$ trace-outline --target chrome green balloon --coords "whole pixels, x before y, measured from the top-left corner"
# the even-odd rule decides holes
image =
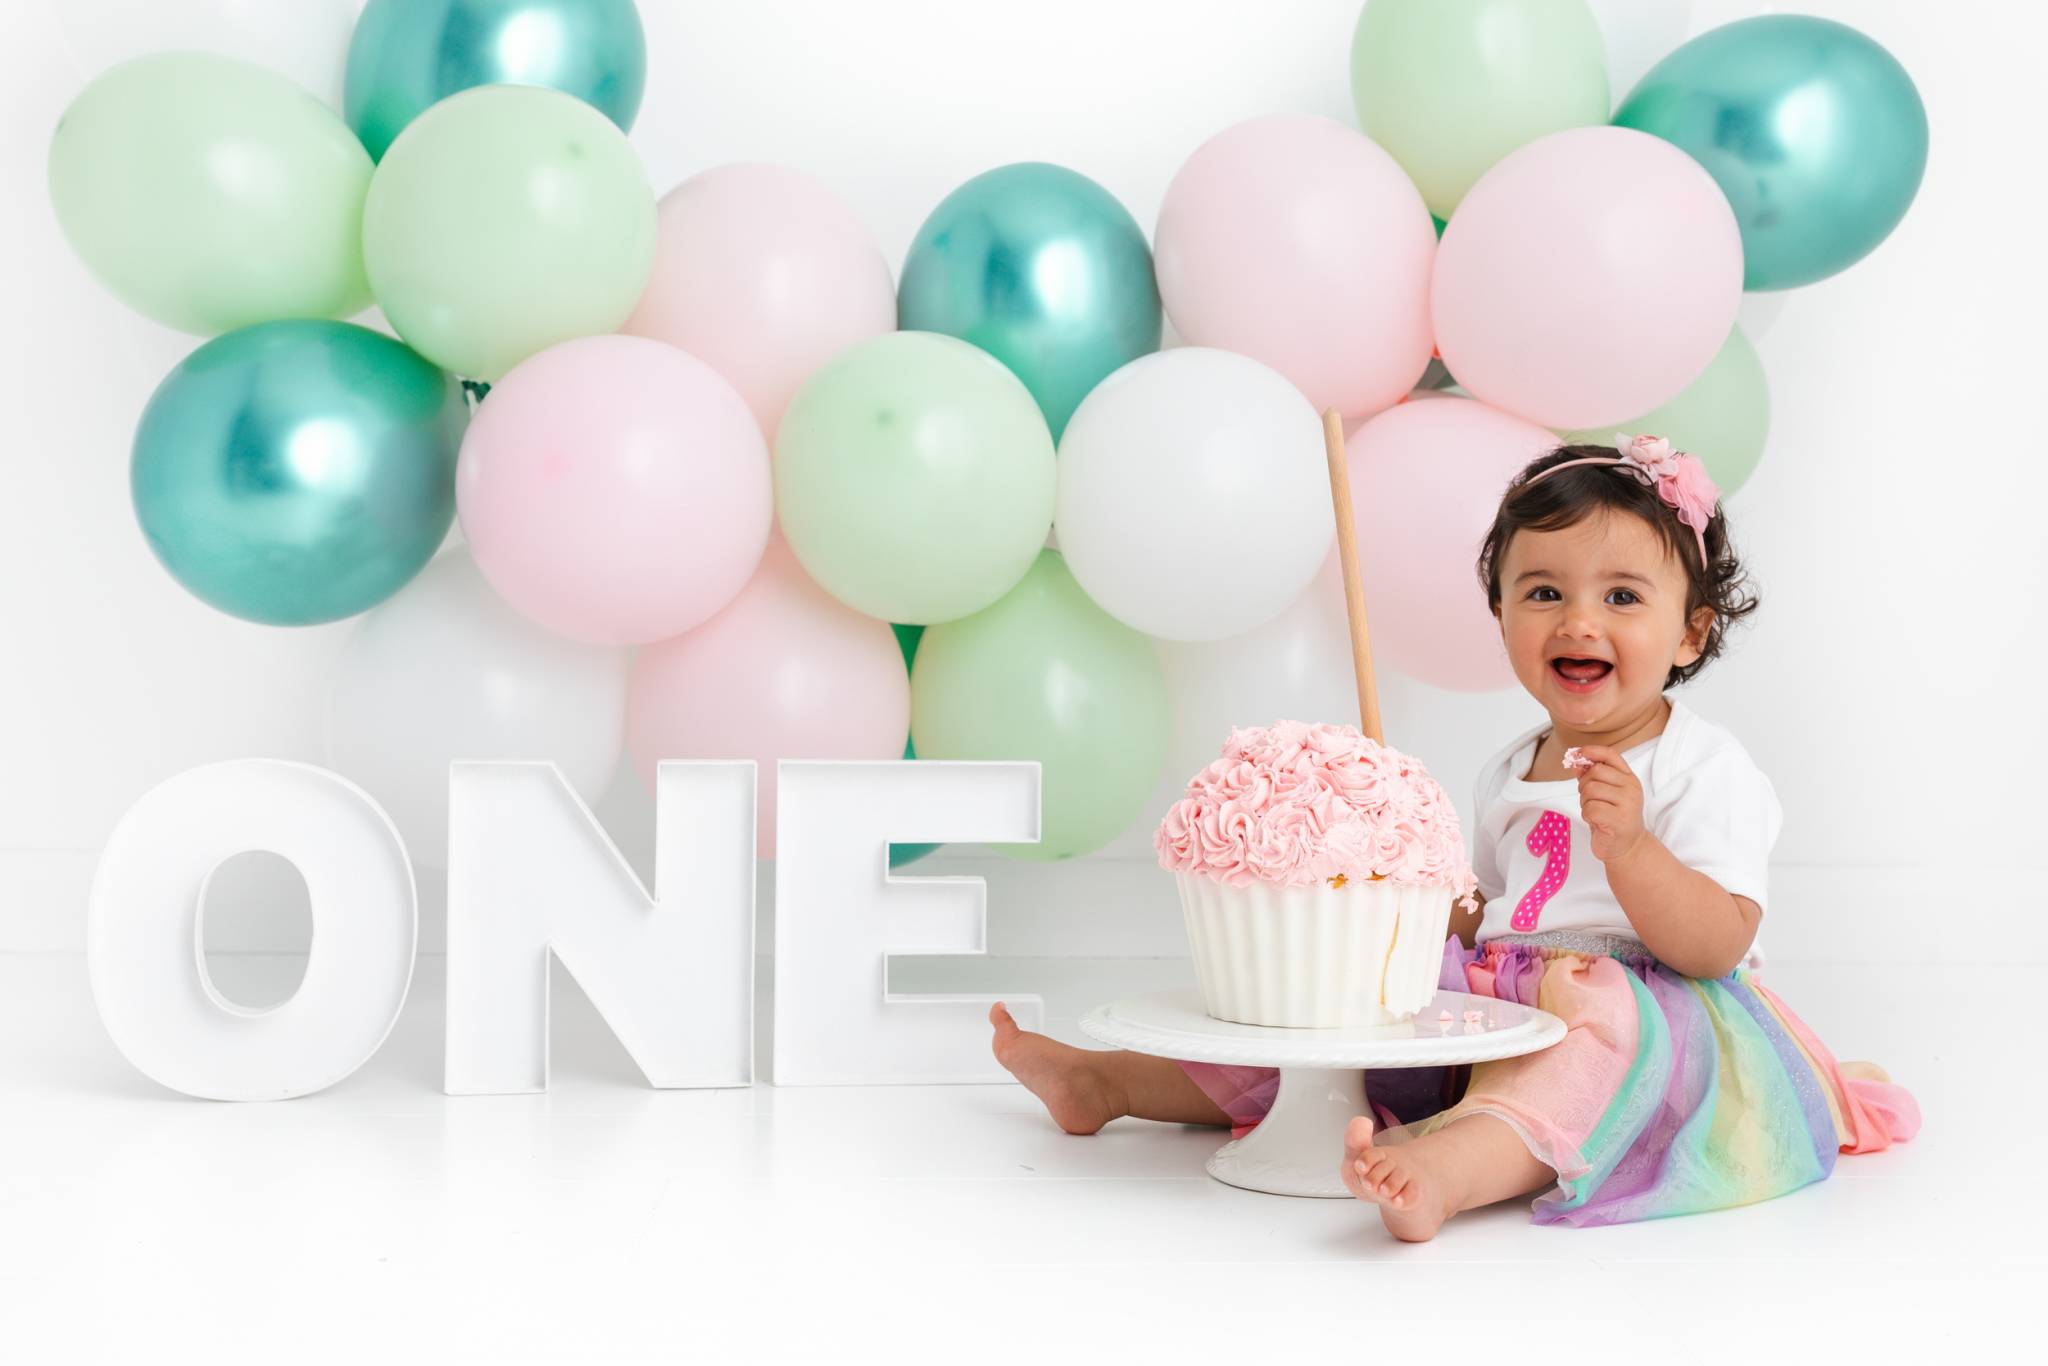
[[[1724,498],[1742,486],[1754,472],[1763,454],[1769,430],[1770,406],[1767,379],[1755,349],[1738,327],[1731,334],[1707,369],[1681,393],[1645,416],[1609,428],[1560,433],[1567,442],[1612,446],[1617,429],[1631,433],[1667,436],[1676,447],[1698,456]]]
[[[1017,163],[975,176],[946,197],[925,221],[908,251],[899,286],[899,327],[960,337],[996,357],[1014,372],[1038,402],[1056,442],[1075,407],[1100,380],[1129,361],[1160,349],[1163,316],[1149,247],[1140,227],[1114,195],[1080,173],[1047,163]]]
[[[1351,55],[1351,91],[1361,130],[1387,150],[1417,184],[1433,216],[1446,220],[1475,181],[1506,154],[1544,135],[1570,128],[1606,124],[1610,107],[1604,43],[1600,28],[1585,0],[1367,0],[1354,30]]]
[[[265,323],[228,333],[197,348],[161,383],[143,413],[133,448],[130,489],[141,528],[158,559],[196,597],[233,616],[272,625],[307,625],[349,617],[382,602],[410,580],[436,552],[454,517],[454,470],[467,412],[458,384],[401,344],[369,329],[341,322],[304,320]]]
[[[557,342],[616,330],[637,304],[651,272],[655,235],[655,202],[644,171],[622,132],[589,106],[556,90],[500,84],[469,90],[438,103],[411,124],[378,165],[364,205],[363,248],[371,285],[393,328],[423,357],[457,374],[494,382],[519,361]]]
[[[1729,199],[1740,227],[1745,257],[1745,289],[1774,290],[1804,285],[1837,273],[1873,250],[1900,222],[1920,186],[1928,152],[1928,127],[1924,106],[1911,78],[1889,52],[1859,31],[1831,20],[1799,15],[1769,15],[1732,22],[1686,42],[1646,74],[1614,114],[1614,123],[1651,133],[1686,150],[1709,171]]]
[[[158,322],[204,336],[276,318],[346,316],[367,307],[371,299],[362,261],[360,228],[372,164],[347,126],[325,105],[281,76],[245,62],[205,53],[171,52],[140,57],[107,70],[74,99],[55,129],[48,160],[48,189],[62,232],[96,278],[126,304]]]
[[[930,628],[923,634],[912,676],[912,728],[917,752],[930,760],[1037,760],[1042,766],[1042,841],[1036,845],[997,845],[998,851],[1020,859],[1046,861],[1085,853],[1108,843],[1139,815],[1162,773],[1167,740],[1167,700],[1163,671],[1149,638],[1107,616],[1080,588],[1057,551],[1045,550],[1019,585],[995,605],[970,617]]]
[[[926,332],[894,332],[857,342],[813,373],[786,408],[774,445],[776,509],[784,536],[808,574],[826,591],[865,615],[893,622],[927,624],[969,615],[997,601],[1029,571],[1051,527],[1058,478],[1053,444],[1039,409],[1018,379],[988,354],[961,340]]]
[[[892,868],[904,866],[928,855],[941,846],[930,843],[892,843],[889,847],[889,863]],[[919,625],[891,624],[905,659],[906,668],[913,668],[916,651],[925,627]],[[907,738],[903,759],[916,760],[914,744]]]
[[[587,102],[624,131],[630,130],[642,98],[646,65],[644,32],[633,0],[369,0],[356,24],[348,54],[344,100],[346,117],[373,158],[380,158],[399,133],[426,108],[444,97],[481,85],[512,84],[549,87]]]

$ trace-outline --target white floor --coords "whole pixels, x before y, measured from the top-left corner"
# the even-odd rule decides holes
[[[1774,964],[1767,978],[1841,1056],[1876,1058],[1916,1091],[1928,1118],[1920,1139],[1885,1154],[1843,1159],[1833,1180],[1759,1207],[1594,1231],[1536,1228],[1512,1205],[1460,1217],[1430,1245],[1395,1244],[1366,1207],[1244,1193],[1203,1175],[1218,1131],[1124,1120],[1089,1139],[1061,1134],[1017,1085],[658,1092],[648,1088],[578,994],[558,975],[553,1089],[547,1096],[449,1099],[440,1093],[440,960],[425,957],[399,1028],[362,1071],[328,1092],[288,1103],[235,1105],[184,1100],[138,1075],[114,1051],[93,1013],[79,956],[0,954],[0,1361],[703,1361],[1279,1359],[1465,1347],[1507,1361],[1844,1361],[1860,1345],[1877,1361],[2007,1343],[2048,1286],[2041,1170],[2048,1119],[2038,1053],[2020,1053],[2039,963],[1999,971],[2013,989],[1985,993],[1970,970]],[[1042,960],[899,962],[892,981],[905,989],[1007,987],[1045,994],[1054,1034],[1083,1043],[1071,1021],[1100,999],[1192,980],[1180,961]]]

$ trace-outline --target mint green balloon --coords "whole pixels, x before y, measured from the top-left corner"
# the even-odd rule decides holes
[[[1567,442],[1611,446],[1617,430],[1668,437],[1676,447],[1698,456],[1724,498],[1748,481],[1763,455],[1771,420],[1768,383],[1759,356],[1745,335],[1736,327],[1705,371],[1680,394],[1646,415],[1613,428],[1560,433]]]
[[[1108,843],[1139,815],[1162,773],[1167,741],[1167,697],[1162,669],[1149,638],[1111,618],[1082,591],[1057,551],[1045,550],[1018,586],[993,606],[970,617],[929,628],[920,641],[912,674],[912,735],[917,753],[928,760],[1037,760],[1042,766],[1042,840],[1038,845],[994,845],[1001,854],[1045,862],[1088,852]]]
[[[1585,0],[1368,0],[1355,27],[1351,54],[1352,94],[1361,129],[1390,153],[1416,183],[1433,215],[1446,220],[1474,182],[1507,153],[1544,135],[1568,128],[1606,124],[1611,106],[1602,33]]]
[[[941,846],[931,843],[890,843],[889,848],[889,865],[892,869],[912,863],[930,854]],[[925,627],[917,625],[891,624],[908,669],[913,667],[916,651]],[[914,745],[907,737],[903,758],[907,761],[917,759]]]
[[[603,114],[570,94],[535,86],[494,85],[472,88],[435,103],[412,121],[385,152],[369,188],[363,219],[363,250],[375,298],[400,336],[425,358],[454,373],[490,381],[548,345],[618,329],[638,302],[652,269],[656,209],[647,177],[624,135]]]
[[[335,112],[283,77],[246,62],[194,51],[151,54],[113,67],[89,84],[70,104],[52,136],[47,188],[66,239],[96,278],[128,306],[165,325],[205,336],[280,318],[345,318],[370,304],[359,234],[372,163],[354,134]]]
[[[854,344],[812,374],[790,403],[778,428],[774,457],[777,514],[783,534],[808,574],[828,592],[863,614],[906,625],[945,622],[977,612],[1008,593],[1032,566],[1052,524],[1057,482],[1055,451],[1045,419],[1028,389],[987,352],[949,336],[911,331],[882,334]]]

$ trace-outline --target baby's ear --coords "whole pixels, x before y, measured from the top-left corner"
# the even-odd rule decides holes
[[[1675,663],[1682,668],[1690,665],[1701,657],[1716,616],[1714,609],[1708,606],[1700,606],[1692,615],[1685,637],[1681,642]]]

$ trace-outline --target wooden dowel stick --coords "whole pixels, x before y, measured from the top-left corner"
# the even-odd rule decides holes
[[[1358,568],[1356,537],[1342,418],[1337,410],[1331,409],[1322,414],[1336,523],[1338,552],[1344,585],[1362,732],[1377,743],[1385,743],[1370,650],[1365,600]]]

